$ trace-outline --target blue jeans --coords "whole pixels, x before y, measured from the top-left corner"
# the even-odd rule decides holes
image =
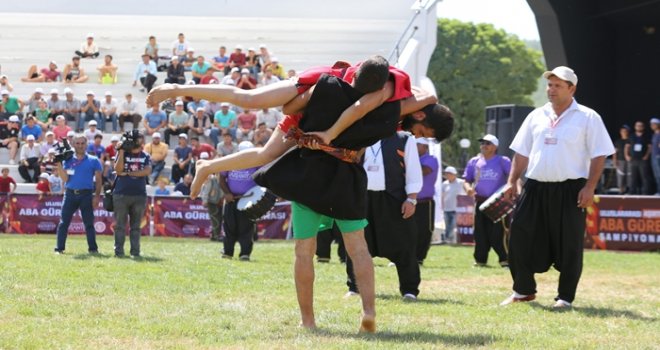
[[[99,113],[89,112],[87,113],[81,113],[79,118],[78,121],[77,129],[80,130],[84,130],[84,123],[92,120],[99,121]],[[99,124],[99,128],[101,125],[103,124]]]
[[[90,252],[98,250],[96,239],[96,234],[94,226],[94,218],[93,203],[92,203],[94,192],[93,190],[82,190],[77,194],[72,190],[67,189],[64,195],[61,213],[61,218],[57,228],[57,244],[55,250],[64,252],[68,230],[72,218],[75,212],[80,209],[81,214],[86,233],[88,248]]]
[[[116,113],[114,113],[110,115],[109,116],[101,114],[100,113],[97,121],[98,125],[98,128],[103,132],[105,132],[105,129],[106,123],[109,119],[112,123],[112,131],[117,133],[118,129],[118,117]]]
[[[152,169],[150,177],[149,175],[149,180],[151,185],[156,185],[155,182],[158,177],[164,168],[165,164],[165,161],[160,161],[158,162],[152,162]]]
[[[454,240],[454,234],[456,226],[456,212],[454,211],[445,211],[444,214],[445,228],[445,232],[443,236],[444,241],[449,242],[453,242]]]

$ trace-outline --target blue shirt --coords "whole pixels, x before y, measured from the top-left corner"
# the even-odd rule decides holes
[[[86,151],[88,154],[90,153],[96,156],[96,157],[100,158],[105,151],[105,149],[102,145],[98,145],[98,146],[93,143],[89,144]]]
[[[29,135],[33,135],[35,138],[35,140],[38,140],[42,133],[42,130],[40,126],[35,124],[34,126],[30,128],[27,124],[22,126],[21,130],[21,134],[23,138],[25,138]]]
[[[192,152],[192,148],[190,146],[182,147],[178,146],[174,151],[179,161],[183,161],[187,159],[189,154]]]
[[[145,114],[145,118],[147,121],[148,126],[151,128],[155,128],[159,126],[163,121],[167,122],[167,116],[164,111],[159,111],[155,113],[152,111],[150,111]]]
[[[150,74],[155,75],[157,74],[157,69],[156,65],[153,61],[149,61],[148,65],[143,62],[139,63],[136,70],[134,77],[134,81],[138,81],[140,77],[142,77],[146,76],[145,70],[149,72]]]
[[[146,184],[147,176],[140,177],[128,176],[117,176],[114,192],[117,194],[139,196],[140,195],[146,196]],[[150,156],[146,153],[142,151],[138,153],[124,152],[124,172],[134,172],[142,170],[146,167],[151,165],[151,161]]]
[[[155,195],[170,195],[170,191],[166,188],[163,189],[157,188],[155,192]]]
[[[90,155],[85,155],[83,159],[79,159],[75,156],[63,163],[63,169],[68,173],[68,179],[65,186],[66,189],[77,190],[94,190],[95,188],[94,176],[96,171],[100,172],[102,171],[102,167],[101,163],[97,157]]]

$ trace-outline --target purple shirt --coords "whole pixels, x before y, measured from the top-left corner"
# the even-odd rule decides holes
[[[424,167],[427,167],[431,169],[431,173],[423,176],[423,185],[421,191],[417,194],[417,199],[430,199],[434,196],[435,192],[435,183],[437,179],[438,175],[438,162],[436,158],[428,153],[420,156],[419,160],[422,167],[422,172]]]
[[[506,183],[511,167],[511,163],[510,158],[496,155],[489,160],[485,160],[481,154],[469,160],[463,176],[467,183],[477,183],[475,190],[477,196],[484,197],[489,197]]]
[[[245,169],[239,170],[234,170],[227,172],[221,172],[222,176],[226,178],[227,184],[231,193],[234,195],[243,195],[253,187],[257,185],[252,178],[252,174],[259,168],[257,167],[254,168]]]

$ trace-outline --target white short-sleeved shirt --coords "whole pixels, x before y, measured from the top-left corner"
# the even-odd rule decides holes
[[[386,188],[385,171],[382,150],[381,141],[379,141],[368,148],[365,153],[364,162],[364,168],[367,174],[367,189],[371,191],[384,191]],[[423,176],[415,139],[414,137],[408,137],[404,147],[405,179],[405,186],[406,194],[420,193],[423,183]]]
[[[579,104],[574,99],[569,108],[557,117],[550,103],[536,109],[529,114],[521,126],[510,147],[515,152],[530,159],[525,177],[544,182],[561,182],[569,179],[588,178],[590,163],[591,159],[601,156],[607,156],[614,153],[614,147],[601,118],[594,110]]]

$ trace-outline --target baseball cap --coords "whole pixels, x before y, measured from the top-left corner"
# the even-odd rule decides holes
[[[416,143],[419,144],[428,145],[429,143],[428,139],[427,139],[423,137],[419,137],[421,138],[416,138]]]
[[[63,120],[65,119],[64,115],[58,115],[56,118],[56,120]]]
[[[187,134],[183,133],[182,133],[178,135],[179,138],[183,138],[187,139],[188,138]]]
[[[107,96],[112,96],[112,92],[110,91],[106,91],[104,95]]]
[[[494,135],[488,134],[477,140],[480,141],[487,141],[491,143],[497,147],[498,145],[499,147],[499,142],[497,138]]]
[[[173,56],[171,59],[171,61],[178,61],[179,59],[179,57],[177,56]]]
[[[260,50],[262,48],[266,48],[268,47],[264,44],[260,44],[259,46]]]
[[[240,69],[237,67],[235,67],[231,69],[230,73],[239,72],[240,72]]]
[[[158,132],[156,132],[152,134],[152,138],[159,138],[159,139],[161,138],[161,134]]]
[[[89,90],[86,92],[86,95],[90,95],[95,96],[95,93],[93,91]]]
[[[31,135],[27,135],[26,140],[30,141],[31,140],[35,140],[35,139],[34,135],[30,134]]]
[[[243,68],[241,71],[242,74],[249,74],[250,72],[247,68]]]
[[[40,174],[39,177],[44,179],[48,179],[49,177],[48,173],[44,172]]]
[[[228,107],[231,105],[227,102],[223,102],[219,105],[222,107]]]
[[[457,171],[455,167],[449,166],[445,168],[444,172],[446,173],[450,173],[456,175],[457,173]]]
[[[52,90],[51,88],[50,94],[59,94],[59,93],[58,89],[54,88]]]
[[[236,44],[235,49],[239,49],[242,50],[243,49],[242,45],[237,45]]]
[[[660,119],[654,117],[654,119],[653,117],[650,121],[651,124],[660,124]]]
[[[559,79],[570,82],[574,85],[577,85],[578,80],[577,76],[571,68],[564,66],[558,66],[551,71],[547,71],[543,73],[543,77],[547,79],[553,75],[558,77]]]
[[[255,51],[255,48],[254,47],[250,47],[249,46],[248,51]]]
[[[196,112],[203,111],[205,111],[205,108],[203,107],[198,107],[196,110]]]
[[[20,120],[18,116],[14,115],[13,115],[9,117],[9,121],[12,122],[20,122]]]
[[[9,95],[9,91],[6,89],[4,89],[0,91],[0,95]]]
[[[111,138],[111,142],[119,141],[120,139],[118,135],[113,135]]]
[[[67,88],[64,89],[64,93],[66,94],[73,93],[73,90],[72,89],[67,87]]]
[[[179,106],[179,105],[183,106],[184,105],[183,101],[180,101],[180,100],[176,102],[175,105],[175,106]]]
[[[196,50],[193,48],[189,48],[188,47],[187,52],[193,52]]]
[[[75,136],[75,132],[74,131],[70,131],[68,132],[67,133],[67,137],[71,137]]]
[[[94,33],[91,33],[91,32],[87,34],[86,38],[94,38]]]
[[[209,153],[207,152],[201,152],[200,155],[200,159],[208,159],[209,157]]]
[[[56,61],[52,60],[51,59],[50,64],[51,64],[55,65],[57,68],[57,65]]]
[[[40,87],[39,87],[35,89],[34,92],[35,93],[42,93],[43,95],[43,89]]]
[[[271,61],[274,62],[279,62],[278,58],[276,57],[271,57]]]
[[[242,141],[238,146],[238,150],[241,151],[252,148],[255,146],[249,141]]]
[[[46,132],[45,136],[54,136],[54,133],[51,131],[47,131],[49,132]]]
[[[97,125],[97,121],[93,120],[92,120],[87,124],[91,126],[92,125],[96,126]]]

